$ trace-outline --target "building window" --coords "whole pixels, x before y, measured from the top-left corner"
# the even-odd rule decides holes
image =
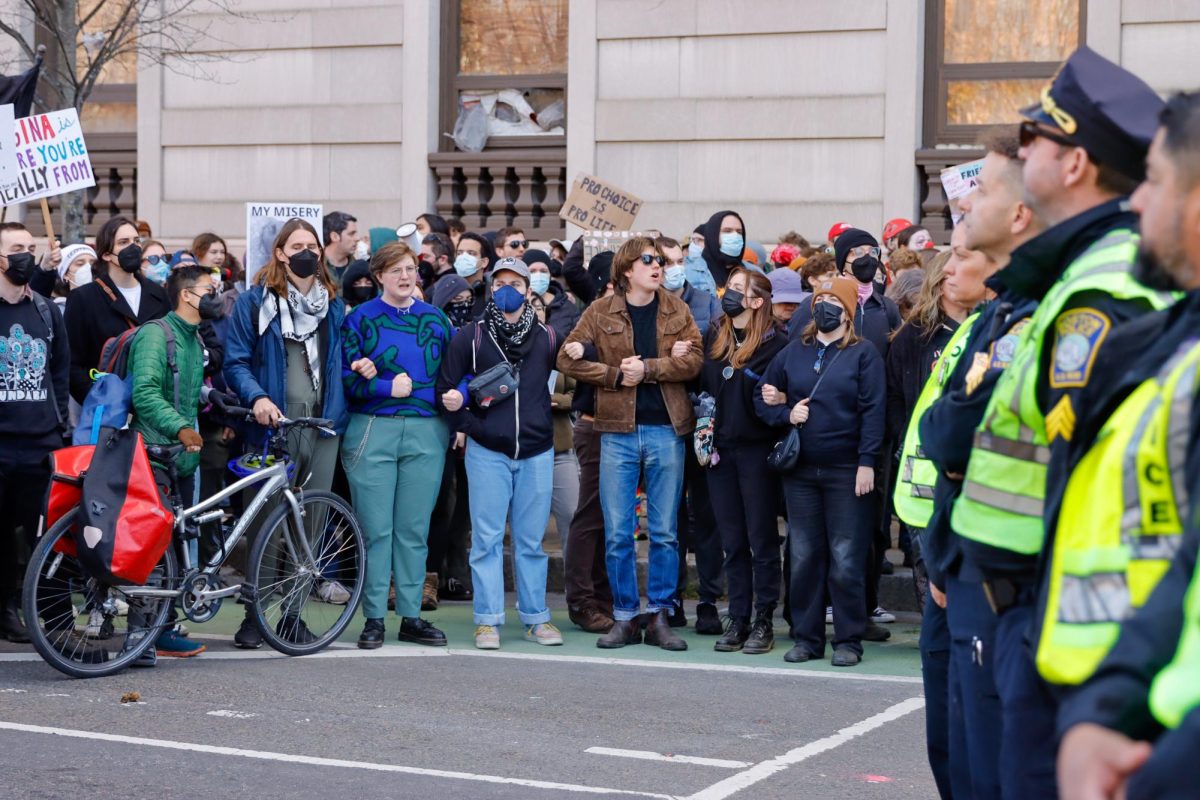
[[[446,0],[442,4],[442,69],[441,118],[443,132],[451,135],[461,114],[477,114],[476,124],[486,119],[487,138],[485,149],[540,146],[565,147],[567,61],[568,0]],[[458,149],[452,139],[443,136],[442,151]]]
[[[1063,60],[1085,40],[1086,0],[928,0],[924,137],[926,148],[942,144],[973,144],[984,126],[1018,120],[1018,109],[1036,101],[1040,91]]]

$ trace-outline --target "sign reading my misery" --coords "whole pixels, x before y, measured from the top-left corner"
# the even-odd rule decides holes
[[[71,108],[22,118],[15,121],[15,131],[17,175],[13,184],[0,188],[0,205],[10,205],[63,194],[96,185],[77,111]]]
[[[642,204],[642,200],[619,188],[590,175],[580,173],[575,180],[568,196],[559,213],[559,218],[590,231],[630,230]]]

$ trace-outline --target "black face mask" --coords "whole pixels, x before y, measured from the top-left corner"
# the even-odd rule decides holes
[[[143,252],[140,246],[136,244],[130,244],[118,253],[118,264],[123,271],[130,274],[134,274],[138,273],[141,267],[142,256]]]
[[[313,276],[316,272],[319,263],[319,259],[316,253],[307,249],[298,252],[292,255],[289,260],[289,269],[298,279],[305,279]]]
[[[474,304],[472,300],[450,303],[445,309],[447,316],[453,325],[457,328],[461,328],[471,321],[472,311]]]
[[[223,303],[219,296],[215,293],[209,293],[202,296],[198,302],[197,309],[199,315],[202,320],[217,320],[223,318],[225,313]]]
[[[829,303],[820,302],[815,305],[813,312],[813,318],[819,332],[824,333],[829,333],[837,329],[842,323],[843,310],[839,306]]]
[[[5,274],[8,281],[16,286],[23,286],[29,283],[37,270],[35,258],[32,253],[22,252],[7,256],[8,265]]]
[[[882,266],[879,260],[872,256],[867,255],[859,258],[852,262],[851,269],[853,276],[861,283],[872,283],[875,279],[876,275]]]
[[[376,290],[374,286],[352,286],[344,289],[344,298],[352,305],[356,306],[374,299],[376,295]]]
[[[739,316],[742,312],[746,310],[743,305],[744,294],[735,290],[727,289],[721,301],[721,306],[724,313],[731,318]]]

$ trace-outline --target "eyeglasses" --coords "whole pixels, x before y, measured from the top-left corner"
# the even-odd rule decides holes
[[[881,256],[881,251],[879,247],[862,245],[852,249],[848,255],[847,261],[852,262],[857,259],[868,255],[877,259]]]
[[[515,249],[520,248],[527,248],[529,244],[529,240],[515,240],[515,239],[508,242],[508,247]]]
[[[394,266],[382,272],[385,277],[396,278],[405,275],[418,274],[418,267],[409,265],[411,266]]]
[[[691,243],[701,247],[705,246],[704,245],[704,238],[700,236],[693,236],[690,240]]]
[[[649,265],[656,262],[660,266],[664,265],[665,261],[664,257],[658,255],[642,254],[640,257],[641,262],[645,265]]]
[[[156,266],[160,263],[166,260],[163,256],[155,255],[147,256],[143,259],[148,265],[152,266]]]
[[[1078,147],[1079,145],[1064,136],[1056,134],[1041,127],[1035,122],[1027,120],[1020,123],[1018,133],[1020,147],[1028,147],[1039,137],[1043,138],[1065,147]]]

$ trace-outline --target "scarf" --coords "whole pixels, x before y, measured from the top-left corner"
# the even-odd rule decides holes
[[[264,298],[259,315],[259,336],[263,335],[275,318],[279,317],[282,335],[286,339],[304,344],[312,383],[315,391],[320,391],[320,363],[318,330],[328,311],[329,303],[328,291],[320,281],[315,281],[308,294],[301,294],[289,281],[288,286],[287,303],[280,304],[278,295],[269,290],[264,292]]]
[[[859,306],[864,305],[874,292],[874,282],[866,284],[857,283],[857,296]]]
[[[513,323],[508,322],[493,300],[489,300],[484,310],[483,319],[490,334],[499,345],[506,359],[513,362],[524,356],[524,346],[536,321],[535,311],[529,303],[524,304],[520,319]]]

